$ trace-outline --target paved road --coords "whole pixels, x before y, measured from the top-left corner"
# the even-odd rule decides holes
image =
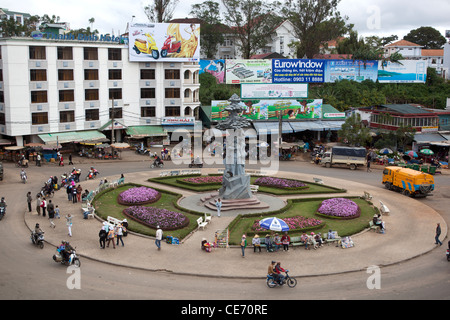
[[[68,290],[66,284],[68,276],[65,268],[50,260],[54,249],[47,246],[42,251],[30,245],[28,231],[24,225],[23,212],[25,205],[23,200],[28,189],[34,188],[49,176],[64,171],[56,166],[45,166],[41,168],[29,167],[30,184],[26,186],[19,183],[19,178],[12,174],[13,169],[6,164],[6,178],[0,187],[1,193],[7,195],[8,203],[8,214],[5,220],[0,222],[0,234],[2,263],[0,265],[0,299],[51,299],[57,297],[63,299],[75,298],[82,299],[207,299],[212,297],[216,299],[236,299],[243,297],[250,299],[261,299],[261,294],[267,291],[263,280],[256,279],[212,279],[151,272],[107,265],[86,259],[82,260],[82,290]],[[365,271],[356,272],[340,275],[301,278],[298,288],[277,290],[276,298],[283,299],[371,299],[376,298],[409,299],[446,299],[450,298],[448,282],[448,264],[444,259],[444,250],[436,249],[420,257],[382,269],[382,290],[368,290],[365,284],[368,276]],[[360,171],[351,172],[345,169],[329,169],[319,168],[308,163],[292,162],[283,165],[293,172],[324,175],[324,170],[329,170],[326,175],[353,181],[361,181],[376,188],[381,188],[379,182],[380,172],[376,170],[371,173]],[[445,211],[448,200],[443,193],[438,192],[435,197],[423,201],[439,212],[448,224],[449,218]],[[148,167],[146,163],[137,161],[120,165],[120,170],[125,173],[138,172]],[[117,163],[96,164],[103,176],[117,175]],[[450,188],[448,176],[436,176],[437,183],[444,190]],[[89,164],[76,164],[86,172]],[[242,268],[242,262],[237,260],[236,269]],[[44,292],[38,288],[43,285],[49,289]],[[323,263],[331,263],[325,255]],[[128,290],[117,289],[126,287]],[[147,252],[141,254],[146,257]]]

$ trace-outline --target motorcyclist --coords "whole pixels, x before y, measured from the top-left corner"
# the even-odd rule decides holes
[[[27,179],[27,175],[24,169],[22,169],[20,173],[21,180]]]
[[[154,162],[155,165],[158,165],[162,163],[162,161],[160,157],[158,156],[156,156],[156,158]]]
[[[74,249],[73,248],[68,241],[67,242],[66,240],[64,249],[62,253],[64,261],[69,261],[69,260],[70,255]]]
[[[274,270],[277,275],[278,275],[278,279],[277,280],[279,284],[281,284],[283,283],[284,277],[281,273],[282,272],[286,272],[286,270],[281,267],[281,263],[279,262],[277,262],[275,267]]]
[[[6,204],[5,199],[3,196],[0,201],[0,207],[4,208],[4,212],[6,213],[6,209],[7,205]]]
[[[40,228],[40,227],[38,223],[36,223],[35,228],[33,234],[34,239],[35,243],[36,243],[39,236],[45,232]]]

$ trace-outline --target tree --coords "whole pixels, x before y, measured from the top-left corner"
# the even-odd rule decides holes
[[[320,46],[326,42],[337,38],[347,33],[352,27],[352,25],[346,25],[347,17],[343,18],[337,10],[337,6],[341,0],[285,0],[285,4],[281,5],[281,12],[283,16],[290,20],[294,27],[294,34],[299,40],[297,47],[297,57],[302,58],[305,56],[310,59],[320,52]]]
[[[91,28],[92,30],[93,26],[93,25],[95,21],[95,18],[93,17],[88,20]]]
[[[223,31],[224,27],[221,23],[219,5],[219,3],[211,1],[206,1],[200,4],[193,4],[190,14],[194,17],[199,19],[202,21],[201,26],[201,48],[205,56],[210,59],[214,57],[214,56],[217,51],[217,46],[225,41],[224,40]]]
[[[372,138],[369,128],[363,126],[362,123],[360,114],[353,114],[349,117],[348,117],[338,132],[338,136],[342,139],[348,141],[349,145],[360,146],[365,146],[367,142],[371,142]]]
[[[268,42],[270,38],[269,36],[279,18],[279,17],[272,13],[272,6],[265,1],[257,0],[222,0],[226,10],[225,14],[229,20],[228,26],[230,30],[234,30],[234,34],[238,40],[236,44],[241,51],[244,59],[248,59],[260,49],[264,47]]]
[[[153,0],[153,4],[150,4],[144,7],[144,12],[147,16],[150,22],[160,23],[167,22],[172,19],[173,13],[179,1],[180,0]]]
[[[406,35],[403,39],[420,45],[424,47],[424,49],[438,49],[442,48],[446,41],[445,37],[437,30],[432,27],[420,27],[420,28],[412,30]]]

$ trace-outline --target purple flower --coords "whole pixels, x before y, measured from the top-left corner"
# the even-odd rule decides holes
[[[147,203],[153,202],[159,199],[160,193],[152,188],[144,187],[134,187],[120,193],[118,197],[119,203],[134,204]]]
[[[257,185],[273,187],[280,188],[295,188],[306,187],[306,184],[296,180],[285,179],[281,178],[267,177],[262,177],[255,180],[255,184]]]
[[[222,182],[222,176],[199,176],[201,177],[196,177],[186,178],[182,180],[191,183],[199,184],[210,183],[214,183],[221,184]]]
[[[360,211],[359,207],[356,203],[349,199],[343,198],[334,198],[328,199],[323,201],[320,206],[318,210],[319,213],[326,215],[346,218],[356,216],[358,215]]]
[[[164,230],[173,230],[181,228],[185,226],[189,223],[189,219],[181,213],[170,211],[169,210],[152,207],[136,206],[132,206],[124,210],[125,215],[130,217],[151,227],[155,228],[159,226]]]

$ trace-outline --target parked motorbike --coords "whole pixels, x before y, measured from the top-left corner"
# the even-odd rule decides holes
[[[165,58],[168,54],[173,53],[179,53],[181,50],[181,41],[177,41],[174,43],[172,43],[172,38],[175,38],[172,36],[168,36],[165,41],[161,50],[161,57]]]
[[[189,164],[189,168],[198,167],[196,168],[201,168],[203,167],[203,163],[194,161],[193,161]]]
[[[62,254],[58,251],[53,255],[53,260],[58,263],[60,263],[67,266],[73,265],[77,267],[80,267],[81,263],[77,255],[75,250],[72,250],[70,254],[69,259],[67,260],[64,259]]]
[[[42,250],[44,247],[44,232],[41,233],[36,236],[38,237],[35,237],[36,235],[34,231],[33,230],[30,237],[33,244],[40,247]]]
[[[293,288],[297,285],[297,281],[295,278],[291,278],[288,273],[289,271],[290,270],[286,270],[286,275],[281,283],[276,281],[275,280],[273,276],[269,275],[267,275],[266,283],[269,288],[273,288],[277,286],[282,286],[286,283],[289,287]]]
[[[156,43],[151,34],[147,33],[143,34],[147,37],[147,40],[141,39],[136,39],[134,45],[133,50],[138,54],[142,53],[149,54],[155,59],[159,59],[159,52]]]
[[[48,197],[53,197],[54,193],[54,189],[52,188],[50,189],[46,187],[48,186],[43,186],[41,189],[40,193],[41,197],[50,198]]]
[[[160,167],[158,168],[163,168],[164,166],[164,164],[162,160],[159,161],[159,162],[156,160],[154,160],[154,161],[151,165],[150,167],[153,168]]]
[[[27,168],[28,166],[28,160],[25,159],[21,161],[20,160],[16,162],[16,167]]]
[[[1,221],[6,213],[6,208],[4,207],[0,207],[0,219]]]
[[[149,153],[149,149],[141,149],[137,148],[135,152],[137,153],[135,154],[138,154],[145,155]]]

